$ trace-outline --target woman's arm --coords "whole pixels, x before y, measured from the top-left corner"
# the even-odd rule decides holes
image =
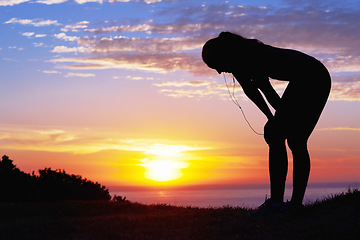
[[[273,116],[266,102],[254,83],[251,79],[252,78],[239,74],[233,73],[234,76],[242,87],[243,90],[247,97],[265,114],[268,119],[271,119]]]
[[[261,90],[261,91],[265,96],[267,100],[274,109],[277,110],[279,106],[281,98],[275,90],[270,83],[269,78],[265,76],[256,76],[252,78],[252,79],[255,84],[256,87]]]

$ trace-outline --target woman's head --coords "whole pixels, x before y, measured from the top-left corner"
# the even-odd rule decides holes
[[[246,39],[239,35],[228,32],[222,32],[218,37],[208,40],[204,45],[202,51],[202,59],[207,65],[209,67],[216,70],[218,73],[225,72],[233,72],[234,68],[238,67],[238,64],[248,59],[251,54],[254,39]],[[256,40],[256,43],[260,43],[260,42]]]
[[[220,73],[219,71],[222,64],[223,57],[224,51],[225,50],[220,39],[218,38],[214,38],[209,40],[208,40],[203,47],[202,52],[202,57],[203,61],[207,64],[207,66],[218,71]]]

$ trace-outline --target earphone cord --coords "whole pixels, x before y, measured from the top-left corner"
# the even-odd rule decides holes
[[[237,99],[235,95],[235,85],[236,85],[234,77],[233,78],[233,86],[232,93],[230,90],[228,85],[227,80],[224,73],[223,74],[223,75],[228,92],[233,103],[240,109],[245,120],[250,128],[255,134],[260,135],[265,135],[258,132],[252,127],[245,114]]]

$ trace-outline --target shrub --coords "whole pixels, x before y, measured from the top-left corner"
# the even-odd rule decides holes
[[[63,170],[53,170],[50,168],[46,168],[43,170],[39,170],[39,176],[27,174],[19,170],[13,162],[8,156],[4,155],[0,164],[0,201],[48,201],[71,200],[110,200],[111,198],[108,189],[97,182],[93,182],[87,179],[83,179],[80,175],[68,174]]]

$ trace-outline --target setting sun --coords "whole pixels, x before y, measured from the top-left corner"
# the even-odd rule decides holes
[[[146,158],[147,159],[142,159],[143,164],[139,165],[145,167],[145,177],[148,179],[156,181],[161,181],[161,182],[174,180],[179,178],[182,177],[183,173],[182,174],[181,169],[188,167],[188,164],[183,162],[179,162],[170,160],[150,160]]]
[[[181,152],[193,149],[191,147],[180,145],[153,144],[144,153],[150,156],[147,158],[141,159],[142,163],[138,165],[145,168],[145,178],[155,181],[162,182],[170,181],[181,178],[183,176],[182,169],[189,167],[189,164],[184,161],[184,156]]]

